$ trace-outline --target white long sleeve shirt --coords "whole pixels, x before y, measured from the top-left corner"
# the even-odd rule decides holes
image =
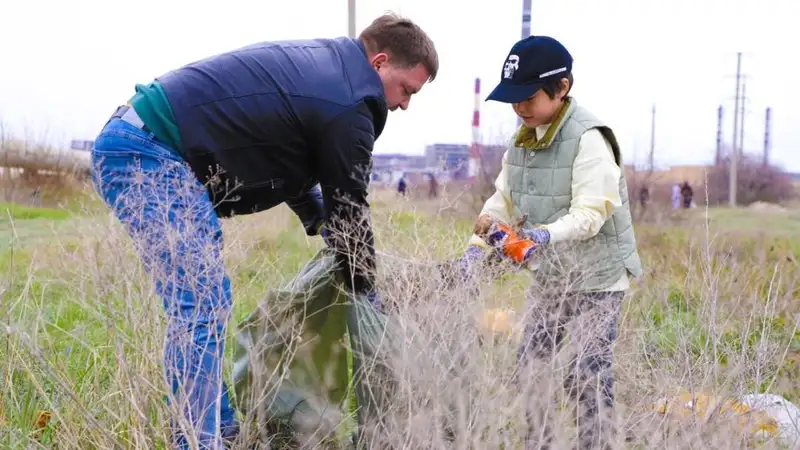
[[[596,236],[605,222],[622,203],[619,192],[619,178],[622,170],[615,161],[611,146],[597,129],[591,129],[583,134],[579,142],[579,149],[573,164],[571,193],[572,199],[568,213],[550,224],[542,226],[550,232],[551,243],[578,240],[585,240]],[[503,156],[501,170],[495,182],[496,191],[484,204],[480,215],[488,215],[495,219],[509,224],[513,222],[514,207],[512,203],[508,184],[506,164],[508,150]],[[628,276],[626,272],[619,280],[606,290],[611,291],[626,290],[629,286]],[[473,235],[470,240],[470,245],[487,246],[479,236]],[[540,125],[535,130],[537,136],[543,136],[550,125]]]

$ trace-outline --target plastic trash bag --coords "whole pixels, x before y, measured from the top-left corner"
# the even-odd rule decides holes
[[[699,420],[704,421],[713,418],[727,422],[732,425],[746,438],[761,441],[776,437],[779,430],[778,424],[773,418],[761,411],[755,410],[742,402],[717,396],[709,392],[685,392],[677,395],[660,399],[648,408],[665,418],[678,422]]]
[[[315,442],[334,436],[344,419],[350,381],[348,348],[352,351],[352,375],[358,406],[357,418],[360,429],[368,418],[378,417],[379,407],[392,386],[383,374],[379,349],[390,347],[393,341],[387,334],[387,316],[375,310],[364,296],[349,296],[343,289],[332,251],[326,248],[315,255],[283,289],[268,291],[264,300],[239,324],[235,333],[233,381],[235,406],[260,430],[273,430],[278,426],[287,426],[296,442]],[[369,386],[381,386],[379,391]]]
[[[767,415],[776,422],[778,427],[777,434],[782,443],[790,448],[795,448],[795,446],[800,446],[800,408],[779,395],[773,394],[749,394],[741,397],[741,402],[754,410]]]

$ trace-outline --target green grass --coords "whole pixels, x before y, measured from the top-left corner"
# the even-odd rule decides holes
[[[70,217],[70,211],[58,208],[32,207],[9,203],[4,203],[0,202],[0,211],[2,214],[0,217],[0,224],[6,224],[12,221],[43,219],[52,220],[62,220]]]
[[[36,439],[32,425],[39,409],[55,410],[56,416],[38,442],[47,447],[95,448],[146,435],[157,449],[166,416],[161,397],[144,388],[145,381],[159,382],[161,337],[161,305],[122,232],[105,228],[106,218],[87,217],[76,223],[77,212],[2,204],[0,208],[0,326],[0,362],[0,395],[6,423],[0,422],[0,448],[27,448]],[[713,390],[742,385],[749,391],[773,392],[800,403],[800,333],[797,329],[798,267],[798,217],[794,214],[764,216],[746,211],[714,210],[710,213],[713,240],[706,240],[702,211],[695,211],[691,221],[637,225],[637,235],[647,274],[633,288],[620,320],[617,384],[621,403],[636,404],[670,390],[698,386]],[[266,213],[226,223],[227,262],[235,297],[233,323],[237,323],[260,302],[266,289],[283,286],[322,245],[319,239],[306,239],[294,218],[283,212]],[[457,256],[471,233],[472,217],[454,218],[413,209],[407,204],[390,204],[374,212],[379,250],[408,259],[444,260]],[[498,279],[486,303],[491,306],[524,305],[524,277],[519,274]],[[62,237],[55,227],[68,224],[71,231]],[[229,333],[227,350],[229,362],[233,336]]]
[[[758,232],[780,235],[790,235],[797,236],[800,232],[800,211],[795,211],[779,212],[724,208],[717,208],[710,211],[709,215],[712,225],[720,227],[721,229]],[[699,215],[702,217],[702,211]]]
[[[32,207],[0,202],[0,250],[8,249],[13,246],[22,247],[26,242],[51,235],[55,225],[69,219],[73,214],[66,209],[38,207]]]

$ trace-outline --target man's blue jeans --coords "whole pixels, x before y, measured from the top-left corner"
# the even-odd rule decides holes
[[[153,135],[119,119],[111,119],[97,138],[92,155],[92,175],[95,187],[131,236],[145,268],[154,280],[157,293],[163,301],[167,319],[167,331],[164,362],[167,379],[173,384],[169,403],[182,413],[173,416],[174,438],[179,448],[188,448],[189,442],[196,441],[202,449],[218,449],[222,447],[221,436],[235,429],[234,412],[229,401],[227,388],[222,379],[222,366],[225,334],[231,311],[231,285],[225,269],[222,255],[223,239],[220,222],[206,189],[197,179],[187,163],[173,150],[160,143]]]

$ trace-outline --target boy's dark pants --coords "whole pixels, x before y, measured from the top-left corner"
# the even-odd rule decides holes
[[[545,398],[544,393],[535,393],[535,386],[543,384],[532,371],[527,370],[530,364],[548,364],[560,348],[568,325],[574,324],[571,340],[577,344],[578,352],[572,360],[568,373],[564,380],[564,386],[573,405],[577,404],[576,418],[578,427],[579,449],[609,448],[613,434],[612,413],[613,403],[612,344],[616,338],[618,316],[624,291],[570,293],[553,296],[539,296],[529,309],[523,342],[518,351],[520,386],[534,389],[529,393],[534,398]],[[537,405],[528,410],[528,428],[525,447],[547,449],[552,438],[551,428],[543,414],[543,407],[554,411],[554,406]]]

